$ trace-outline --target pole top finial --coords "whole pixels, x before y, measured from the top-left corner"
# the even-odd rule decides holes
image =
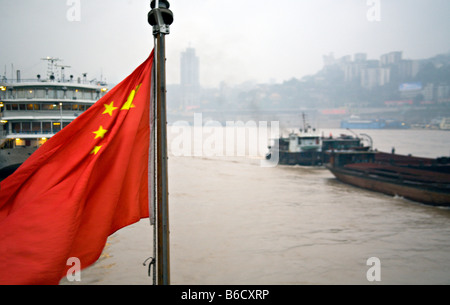
[[[173,12],[169,9],[170,5],[167,0],[152,0],[150,6],[152,9],[148,14],[148,20],[149,24],[153,26],[153,33],[156,34],[161,33],[165,34],[169,34],[169,27],[173,22]],[[156,3],[158,3],[158,7],[156,7]]]
[[[168,9],[170,8],[170,3],[166,0],[152,0],[150,6],[153,10],[156,6],[156,3],[160,4],[159,5],[158,9],[159,8],[163,8]]]

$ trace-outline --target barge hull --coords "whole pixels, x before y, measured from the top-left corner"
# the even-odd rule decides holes
[[[362,188],[382,193],[393,196],[401,196],[407,199],[425,204],[437,206],[450,206],[450,193],[445,190],[434,189],[433,187],[422,187],[419,185],[400,183],[386,179],[383,179],[379,177],[372,177],[369,175],[364,173],[347,170],[340,168],[332,167],[327,165],[327,167],[337,179],[345,183]]]

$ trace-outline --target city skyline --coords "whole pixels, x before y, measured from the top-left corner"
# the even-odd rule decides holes
[[[393,65],[401,65],[400,78],[406,78],[415,77],[420,69],[420,63],[441,55],[448,55],[450,52],[438,54],[425,58],[409,59],[403,57],[403,51],[398,50],[396,51],[390,51],[381,55],[377,58],[369,58],[366,53],[356,51],[352,54],[346,54],[339,57],[335,57],[333,52],[322,56],[323,62],[322,66],[316,71],[312,73],[298,78],[294,77],[282,81],[288,81],[292,79],[302,80],[300,79],[314,76],[328,67],[339,66],[342,68],[345,75],[345,81],[350,82],[360,77],[360,71],[354,71],[363,69],[368,70],[378,70],[376,78],[376,82],[370,75],[361,76],[366,78],[360,85],[368,90],[376,86],[381,86],[390,82],[391,78],[391,74],[388,68]],[[186,50],[181,52],[180,58],[186,57],[186,54],[190,52],[195,56],[197,65],[195,69],[197,74],[201,66],[200,59],[196,54],[196,49],[190,46]],[[172,83],[171,85],[183,85],[183,62],[180,65],[180,78],[179,82]],[[252,82],[255,84],[269,84],[274,82],[268,81],[266,82]],[[245,83],[253,83],[247,80],[241,83],[237,83],[234,85],[241,85]],[[196,76],[198,81],[197,85],[203,86],[198,79],[198,73]],[[213,88],[219,88],[223,82]],[[193,68],[185,67],[186,71]]]
[[[167,38],[167,83],[177,84],[180,77],[180,52],[190,45],[201,59],[200,82],[204,87],[217,87],[222,81],[231,85],[249,81],[261,83],[273,81],[278,83],[316,73],[323,67],[323,55],[333,53],[338,57],[359,52],[366,53],[369,58],[377,58],[381,55],[393,51],[402,51],[405,59],[427,58],[450,51],[448,36],[450,21],[446,14],[450,9],[450,3],[445,0],[398,0],[394,1],[378,0],[334,0],[299,1],[291,0],[281,2],[248,0],[239,3],[238,7],[226,0],[170,0],[171,9],[174,13],[174,20]],[[81,75],[86,72],[89,79],[104,77],[108,83],[118,83],[146,58],[153,46],[152,30],[146,21],[150,1],[125,0],[78,0],[68,1],[48,0],[44,3],[21,0],[0,0],[1,9],[0,16],[4,42],[0,51],[0,72],[10,77],[12,68],[21,70],[23,77],[33,77],[46,71],[45,64],[39,59],[48,56],[63,58],[63,64],[71,66],[67,74]]]

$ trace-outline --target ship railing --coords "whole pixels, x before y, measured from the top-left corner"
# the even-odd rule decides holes
[[[5,102],[26,103],[29,104],[32,102],[40,102],[51,103],[55,104],[60,102],[69,103],[69,102],[73,103],[92,104],[103,96],[99,95],[97,98],[97,95],[94,99],[92,98],[72,98],[62,97],[58,98],[44,97],[14,97],[14,96],[1,99],[4,103]]]
[[[105,86],[108,84],[105,82],[96,80],[70,79],[63,79],[65,80],[59,79],[52,80],[48,79],[39,79],[35,78],[31,79],[22,79],[24,78],[17,79],[1,78],[0,81],[1,84],[25,83],[37,83],[35,82],[42,83],[57,83],[78,84],[85,84],[94,85]]]
[[[6,109],[4,118],[6,120],[11,117],[13,117],[19,114],[24,115],[28,113],[33,113],[33,115],[46,116],[55,116],[55,118],[60,118],[60,113],[62,112],[63,117],[71,116],[76,117],[84,111],[88,109],[92,105],[81,105],[82,107],[79,106],[75,109],[64,109],[60,110],[59,108],[49,109],[29,109],[11,110],[7,110]]]
[[[56,130],[52,131],[29,131],[11,132],[7,132],[3,131],[4,133],[3,137],[4,136],[15,136],[20,137],[20,135],[44,135],[55,134]]]

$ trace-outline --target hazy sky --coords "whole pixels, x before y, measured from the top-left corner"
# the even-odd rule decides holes
[[[323,55],[332,53],[338,58],[345,55],[363,52],[367,53],[369,59],[378,59],[381,54],[393,51],[403,51],[404,58],[411,59],[427,58],[450,50],[450,1],[446,0],[268,0],[169,0],[175,17],[170,34],[166,37],[167,79],[168,84],[179,84],[179,71],[180,53],[189,46],[195,48],[200,60],[200,77],[202,86],[216,86],[222,81],[233,85],[248,80],[257,82],[282,81],[318,72],[323,66]],[[11,78],[11,64],[22,72],[23,78],[46,74],[46,63],[39,58],[51,56],[63,59],[62,64],[71,66],[65,75],[72,74],[77,77],[87,71],[89,79],[102,77],[111,83],[117,83],[125,77],[147,57],[153,47],[152,30],[147,21],[150,0],[0,0],[1,43],[0,48],[0,72]],[[381,21],[370,21],[367,15],[369,11],[374,13],[376,3],[380,4],[379,15]]]

